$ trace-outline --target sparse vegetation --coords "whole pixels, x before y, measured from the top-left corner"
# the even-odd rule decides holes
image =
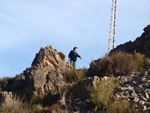
[[[89,87],[88,88],[91,98],[91,100],[95,106],[99,107],[97,108],[102,108],[104,106],[108,106],[111,102],[114,98],[115,100],[115,98],[114,94],[117,88],[119,88],[119,84],[116,82],[115,81],[114,77],[111,77],[110,80],[107,80],[105,79],[98,82],[97,82],[95,86]]]
[[[52,93],[50,92],[45,93],[47,94],[42,95],[38,96],[40,95],[36,96],[34,96],[31,100],[31,104],[37,104],[35,105],[39,104],[43,106],[50,106],[55,103],[57,102],[60,97],[60,95],[58,94],[52,95]]]
[[[36,106],[31,106],[33,107],[26,105],[28,104],[23,103],[18,99],[15,98],[11,101],[9,101],[9,104],[7,104],[3,103],[0,108],[0,113],[41,113],[36,111],[38,111],[36,107],[35,109]]]
[[[106,56],[102,58],[97,61],[94,62],[94,60],[91,64],[91,69],[94,74],[100,76],[110,76],[112,74],[115,76],[130,75],[131,73],[137,71],[135,72],[140,72],[145,70],[150,67],[148,61],[148,60],[144,55],[140,53],[134,52],[134,54],[130,54],[122,52],[118,52],[114,53],[108,56],[107,54]]]
[[[123,99],[124,100],[119,100],[117,99],[115,94],[116,94],[118,88],[120,87],[118,83],[116,82],[118,81],[115,81],[114,77],[110,77],[110,79],[109,80],[104,79],[100,81],[94,86],[90,87],[89,85],[88,89],[91,97],[91,100],[95,106],[95,111],[99,111],[100,109],[100,111],[105,108],[107,108],[101,113],[138,113],[138,111],[135,111],[134,107],[127,101]]]
[[[133,65],[135,70],[140,72],[145,70],[146,64],[147,59],[146,59],[144,55],[140,53],[137,53],[135,50],[134,54],[130,55],[132,54],[128,54],[128,56],[130,56],[132,60],[132,65]]]
[[[128,101],[124,100],[117,100],[115,101],[108,106],[107,108],[107,112],[105,113],[138,113],[138,111],[136,111],[135,112],[134,107],[132,107]]]
[[[104,112],[109,113],[135,113],[134,107],[131,107],[131,105],[128,101],[124,100],[117,100],[115,95],[117,91],[118,88],[120,87],[114,76],[123,75],[128,75],[132,73],[133,72],[142,71],[149,68],[150,67],[150,63],[148,59],[143,55],[139,53],[135,52],[134,54],[129,54],[122,52],[118,52],[109,56],[107,55],[103,58],[91,63],[91,66],[93,70],[96,74],[93,75],[104,76],[109,76],[108,78],[104,79],[102,79],[94,85],[88,87],[83,84],[82,79],[86,77],[87,71],[87,69],[83,68],[78,70],[74,69],[68,70],[66,71],[66,75],[68,79],[68,83],[59,90],[61,90],[68,94],[70,100],[73,100],[80,97],[79,96],[80,91],[79,88],[82,87],[86,87],[85,89],[88,94],[88,99],[90,94],[90,103],[94,105],[95,107],[95,111],[98,112],[105,108]],[[54,95],[53,96],[51,92],[48,92],[47,94],[35,96],[28,102],[23,102],[17,99],[15,99],[8,105],[7,106],[4,102],[0,107],[0,113],[43,113],[47,112],[62,113],[68,113],[67,109],[63,111],[57,102],[62,97],[61,92],[58,94]],[[13,78],[2,78],[4,79],[0,79],[0,85],[3,91],[7,85],[12,79]],[[110,75],[115,75],[113,76]]]
[[[70,82],[75,82],[79,81],[83,78],[85,77],[87,70],[86,68],[79,69],[77,70],[73,68],[71,69],[66,71],[66,74]]]
[[[82,83],[81,82],[77,82],[79,83],[68,84],[68,91],[70,99],[74,99],[78,97],[77,96],[78,92],[77,92],[79,87],[81,87]]]
[[[23,101],[18,98],[16,98],[14,97],[12,101],[8,101],[10,102],[6,104],[4,102],[0,107],[0,113],[40,113],[51,112],[53,110],[59,111],[59,113],[67,113],[62,110],[61,112],[60,108],[59,110],[57,104],[52,104],[55,103],[58,99],[59,95],[54,95],[54,96],[50,93],[48,93],[42,96],[37,96],[30,100],[30,102],[26,101],[27,102],[21,102]]]

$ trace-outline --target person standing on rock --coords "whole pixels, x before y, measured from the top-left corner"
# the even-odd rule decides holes
[[[74,47],[73,50],[71,50],[68,56],[69,58],[70,63],[74,66],[72,67],[76,67],[76,65],[77,57],[81,59],[83,59],[81,57],[77,52],[78,48],[76,47]]]

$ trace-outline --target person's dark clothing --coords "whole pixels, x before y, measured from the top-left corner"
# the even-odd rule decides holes
[[[75,62],[71,60],[70,63],[70,65],[71,63],[73,67],[76,68],[76,62]]]
[[[81,58],[80,57],[80,56],[76,51],[75,53],[72,49],[72,52],[71,50],[68,56],[69,57],[71,61],[76,62],[77,61],[77,57]]]

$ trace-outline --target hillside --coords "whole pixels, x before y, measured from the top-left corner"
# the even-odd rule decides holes
[[[133,42],[128,42],[119,46],[110,53],[113,53],[97,60],[91,62],[89,70],[84,68],[76,70],[69,64],[65,62],[65,55],[61,52],[59,52],[51,46],[48,46],[44,48],[42,47],[36,55],[33,61],[31,66],[25,70],[20,74],[13,78],[6,78],[0,79],[0,112],[5,113],[100,113],[149,113],[150,111],[150,60],[146,57],[150,57],[150,24],[144,30],[143,34]]]

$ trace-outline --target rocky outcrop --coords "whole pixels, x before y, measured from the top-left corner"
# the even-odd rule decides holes
[[[131,105],[134,105],[137,110],[141,110],[145,113],[149,113],[150,111],[150,70],[140,73],[136,73],[131,76],[121,76],[115,77],[115,81],[118,81],[120,85],[120,87],[115,94],[119,100],[122,99],[124,99],[131,103]],[[90,96],[88,90],[87,92],[87,88],[90,84],[90,86],[95,86],[98,81],[104,80],[109,81],[110,79],[111,78],[106,76],[102,77],[95,76],[93,77],[89,77],[80,81],[76,87],[75,92],[72,93],[75,95],[75,98],[71,100],[69,97],[66,97],[66,101],[67,107],[71,112],[77,112],[92,113],[94,106],[90,99]]]
[[[36,56],[33,62],[31,67],[26,69],[22,74],[18,75],[17,74],[13,81],[13,82],[8,84],[7,87],[7,91],[11,91],[14,93],[18,93],[23,97],[31,97],[34,93],[34,95],[39,94],[43,94],[49,91],[55,94],[56,92],[57,94],[59,89],[61,86],[62,88],[65,83],[65,71],[66,67],[69,67],[69,64],[65,63],[65,56],[63,53],[59,52],[56,50],[51,46],[48,46],[44,48],[41,48],[38,54],[36,54]]]
[[[146,72],[135,74],[137,75],[128,76],[124,77],[126,76],[122,76],[115,78],[120,82],[121,86],[120,90],[118,90],[117,94],[117,98],[120,99],[125,99],[131,103],[134,104],[137,109],[139,109],[139,108],[144,111],[150,112],[150,70],[148,71],[144,71]]]
[[[112,70],[110,69],[113,69],[113,67],[111,67],[111,64],[112,62],[108,56],[110,56],[116,52],[124,52],[128,53],[133,54],[136,52],[140,53],[146,56],[146,57],[150,57],[150,25],[148,25],[148,26],[144,28],[144,33],[133,42],[130,41],[124,44],[118,46],[113,50],[109,53],[111,54],[106,54],[105,58],[102,58],[105,61],[101,62],[101,58],[100,59],[92,61],[90,65],[90,68],[88,69],[87,76],[92,77],[96,75],[98,76],[98,75],[102,77],[105,76],[104,74],[107,68],[109,73],[110,70],[113,71],[116,73],[120,71]],[[102,66],[102,68],[104,68],[103,74],[99,75],[101,67],[100,66]],[[148,64],[149,66],[149,61],[147,62]],[[105,62],[105,66],[104,64]],[[102,65],[100,65],[101,63]],[[100,70],[99,68],[100,67]]]
[[[67,93],[65,98],[66,108],[67,108],[69,112],[84,113],[93,113],[94,106],[90,99],[90,95],[88,90],[88,86],[95,86],[97,82],[101,80],[102,79],[96,76],[92,77],[85,78],[78,83],[76,85],[72,84],[73,85],[71,90]]]
[[[130,54],[134,53],[134,51],[141,53],[148,57],[150,57],[150,51],[149,53],[150,47],[150,25],[148,25],[148,26],[144,28],[144,33],[133,42],[130,41],[124,44],[118,46],[111,52],[122,51],[127,52],[128,53],[132,53]]]

